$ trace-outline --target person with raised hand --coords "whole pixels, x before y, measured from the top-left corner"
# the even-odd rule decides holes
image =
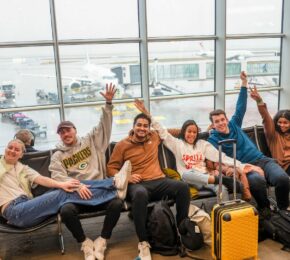
[[[257,166],[263,169],[265,176],[263,177],[256,171],[248,172],[247,177],[250,186],[250,190],[258,205],[258,208],[264,217],[270,217],[270,203],[267,196],[267,182],[271,185],[275,186],[275,191],[278,207],[281,209],[287,209],[289,205],[289,181],[288,176],[284,170],[276,163],[274,159],[265,156],[256,146],[242,129],[242,125],[247,106],[247,96],[248,80],[247,75],[243,70],[240,75],[240,79],[242,80],[242,84],[238,98],[235,113],[229,121],[224,110],[218,109],[210,112],[209,117],[213,127],[211,131],[208,140],[211,143],[216,147],[218,147],[218,142],[227,139],[237,139],[237,159],[243,163],[249,163]],[[223,150],[228,156],[233,157],[233,149],[232,144],[223,144]]]
[[[263,120],[264,131],[269,148],[272,156],[286,172],[290,177],[290,110],[288,109],[283,110],[279,110],[272,119],[267,107],[262,98],[255,85],[253,88],[250,88],[251,93],[250,94],[251,98],[256,101],[258,110]]]
[[[217,194],[219,180],[218,175],[210,173],[206,166],[206,160],[209,160],[213,162],[219,162],[219,152],[213,145],[206,141],[199,139],[198,124],[192,119],[185,121],[180,129],[179,138],[175,137],[165,128],[151,116],[149,112],[145,107],[143,102],[137,99],[135,101],[135,106],[143,113],[149,116],[152,120],[152,127],[158,131],[160,137],[163,141],[163,144],[175,155],[177,170],[181,176],[182,180],[195,187],[198,189],[204,188],[211,189]],[[233,178],[225,175],[222,180],[223,184],[222,193],[222,198],[225,202],[229,199],[228,194],[228,189],[232,191],[233,189]],[[237,168],[240,174],[245,174],[253,170],[259,168],[249,164],[243,164],[237,160],[236,162]],[[237,182],[237,192],[243,192],[245,200],[250,200],[251,196],[250,192],[247,190],[243,191],[241,183]],[[227,156],[223,152],[222,157],[223,163],[227,166],[233,166],[234,162],[233,159]],[[260,169],[261,175],[263,171]]]
[[[106,162],[105,153],[110,141],[112,126],[112,112],[113,108],[112,101],[116,92],[115,86],[111,83],[106,85],[106,91],[101,93],[106,102],[105,107],[102,108],[102,114],[99,123],[89,133],[82,137],[77,136],[77,127],[70,121],[64,121],[59,124],[56,132],[60,135],[61,142],[56,146],[58,150],[52,156],[49,168],[52,178],[59,181],[64,181],[69,179],[86,180],[103,180],[107,181],[111,179],[106,179]],[[87,207],[71,203],[66,204],[61,208],[60,213],[62,220],[75,238],[81,245],[81,249],[84,253],[86,259],[88,260],[96,258],[102,260],[105,256],[105,251],[107,247],[107,240],[111,237],[112,231],[119,219],[123,206],[123,199],[119,198],[113,198],[96,207]],[[84,212],[98,211],[99,210],[106,210],[106,214],[102,230],[100,236],[93,241],[86,236],[82,227],[78,214]],[[90,199],[92,195],[90,189],[85,185],[81,185],[77,191],[84,200]],[[130,172],[131,166],[129,161],[124,163],[125,171]]]
[[[140,260],[151,260],[149,239],[146,227],[147,213],[147,206],[150,201],[160,200],[165,196],[176,201],[176,222],[178,227],[183,220],[187,219],[190,199],[189,189],[187,183],[166,178],[160,166],[158,158],[158,146],[162,142],[157,132],[150,129],[151,119],[142,112],[134,118],[133,127],[128,136],[116,144],[113,151],[107,166],[107,171],[110,176],[114,176],[120,169],[126,160],[130,160],[132,164],[132,172],[129,180],[127,197],[132,203],[132,214],[137,235],[139,240],[138,247]]]

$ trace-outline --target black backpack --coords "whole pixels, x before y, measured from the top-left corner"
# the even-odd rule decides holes
[[[270,219],[264,219],[263,223],[264,229],[269,236],[271,238],[278,241],[283,244],[282,250],[290,251],[290,212],[285,210],[279,210],[276,212],[272,212]]]
[[[151,246],[151,251],[165,256],[176,255],[178,254],[179,250],[177,229],[174,217],[170,209],[165,200],[161,200],[148,209],[147,228],[149,243]]]
[[[203,246],[204,242],[203,235],[200,230],[196,222],[192,221],[188,218],[186,218],[180,223],[179,228],[179,232],[181,243],[182,246],[185,247],[185,251],[187,249],[193,251],[199,249]]]

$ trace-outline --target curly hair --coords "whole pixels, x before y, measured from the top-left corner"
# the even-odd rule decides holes
[[[280,118],[284,118],[288,120],[289,122],[290,120],[290,110],[281,110],[277,112],[273,119],[275,127],[275,129],[278,133],[283,134],[284,134],[281,130],[280,126],[278,125],[278,121]],[[289,133],[290,131],[290,129],[288,129],[287,133]]]

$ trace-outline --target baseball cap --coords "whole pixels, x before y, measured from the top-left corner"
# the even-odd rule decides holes
[[[75,125],[70,121],[63,121],[58,125],[57,129],[57,133],[59,133],[59,131],[63,128],[74,128],[76,129]]]

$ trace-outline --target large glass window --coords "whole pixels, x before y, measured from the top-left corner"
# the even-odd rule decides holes
[[[102,111],[103,105],[99,105],[95,106],[78,108],[69,108],[65,109],[66,118],[72,121],[76,125],[79,135],[82,136],[89,132],[94,126],[98,125]],[[112,141],[118,141],[126,137],[133,124],[133,119],[139,112],[132,103],[125,103],[123,104],[114,104],[113,115],[113,125],[112,138],[111,136]]]
[[[280,33],[281,31],[282,8],[283,0],[246,0],[242,1],[232,0],[227,0],[227,18],[226,16],[227,24],[227,34],[239,34],[262,33]]]
[[[184,121],[190,119],[194,119],[202,130],[206,130],[209,124],[208,115],[214,108],[214,99],[212,95],[208,97],[198,97],[182,99],[166,100],[157,100],[151,101],[151,113],[154,118],[167,127],[181,127]],[[134,117],[140,112],[135,107],[133,103],[129,102],[130,103],[118,104],[114,104],[113,117],[113,122],[112,141],[118,141],[127,136],[130,129],[132,129]],[[92,128],[98,124],[100,118],[102,105],[82,108],[66,108],[65,111],[67,119],[73,121],[77,127],[78,133],[81,136],[89,132]]]
[[[57,91],[55,67],[54,61],[53,48],[51,47],[25,47],[21,48],[0,48],[0,72],[0,108],[8,108],[15,107],[32,106],[59,103],[58,98]]]
[[[177,42],[155,43],[150,43],[148,47],[149,51],[149,69],[150,95],[153,96],[178,95],[193,93],[213,91],[214,87],[213,77],[208,71],[207,67],[209,63],[213,64],[214,54],[214,41],[191,41],[181,42],[175,41]]]
[[[59,39],[80,39],[103,38],[137,37],[138,37],[138,21],[137,0],[90,0],[55,0],[58,31],[59,35]]]
[[[256,102],[251,98],[249,93],[248,92],[247,110],[244,118],[242,127],[252,126],[257,124],[258,125],[262,125],[262,120],[260,115],[258,111]],[[260,94],[266,104],[269,111],[272,116],[277,112],[278,108],[278,91],[269,91],[267,92],[260,92]],[[226,95],[226,103],[225,110],[229,119],[231,118],[235,111],[238,94],[230,94]],[[257,88],[259,89],[258,85]]]
[[[148,32],[148,37],[174,36],[195,35],[214,35],[214,24],[215,0],[194,0],[196,1],[188,0],[147,0]]]
[[[1,1],[0,16],[0,42],[24,41],[45,40],[52,40],[51,25],[50,17],[49,0],[10,0],[8,1]]]
[[[138,44],[99,44],[97,45],[61,46],[60,50],[63,91],[64,99],[65,103],[69,103],[88,102],[92,101],[103,100],[100,92],[105,90],[106,84],[113,83],[118,89],[115,98],[120,99],[136,97],[141,97],[140,66]],[[130,69],[134,66],[134,70]]]
[[[151,114],[161,123],[168,128],[173,127],[181,127],[184,121],[191,119],[195,120],[202,131],[206,130],[210,123],[208,117],[209,113],[214,109],[214,96],[207,96],[205,97],[197,97],[181,99],[161,100],[157,100],[151,101]]]
[[[226,65],[226,89],[228,90],[238,88],[240,83],[239,80],[240,71],[247,71],[249,78],[249,84],[256,85],[262,88],[275,86],[279,86],[280,58],[280,39],[272,39],[274,38],[266,39],[260,39],[234,40],[227,40]]]
[[[47,149],[54,148],[57,141],[57,137],[56,130],[57,126],[60,121],[59,112],[57,109],[50,109],[46,110],[31,111],[9,112],[1,112],[1,121],[0,150],[0,154],[2,154],[6,146],[8,141],[13,139],[17,131],[21,129],[27,129],[31,131],[35,137],[35,148],[41,150]]]
[[[246,0],[242,2],[231,0],[226,0],[226,11],[216,7],[218,0],[65,0],[12,0],[2,2],[0,12],[0,123],[0,154],[8,139],[12,138],[18,129],[25,127],[30,129],[34,127],[37,136],[36,147],[40,149],[52,148],[59,139],[55,131],[60,120],[72,120],[78,126],[78,135],[83,135],[98,123],[104,98],[99,93],[104,90],[106,83],[112,82],[118,89],[114,106],[112,140],[118,141],[127,135],[132,126],[134,116],[138,113],[132,102],[134,98],[146,98],[154,117],[167,127],[180,127],[185,120],[190,119],[196,120],[201,129],[205,130],[209,124],[208,113],[215,108],[225,108],[229,116],[235,111],[236,93],[240,86],[239,74],[243,69],[248,73],[250,86],[257,85],[272,115],[277,111],[280,87],[287,88],[289,79],[281,71],[281,55],[282,47],[288,47],[283,38],[288,32],[286,27],[282,28],[283,0]],[[261,122],[254,102],[249,100],[244,126]],[[226,41],[226,60],[214,58],[220,56],[220,46]],[[223,92],[222,80],[225,80],[226,97],[220,95],[219,91]],[[216,74],[216,68],[225,68],[225,75]],[[226,28],[216,28],[215,20],[219,25],[226,20]],[[141,94],[149,88],[149,98]],[[52,25],[56,27],[56,33],[52,35]],[[145,5],[147,10],[138,10]],[[62,91],[63,101],[58,95]],[[57,82],[61,82],[62,90]],[[148,82],[148,86],[141,83]],[[139,23],[139,19],[145,22]],[[283,90],[286,96],[288,92]]]

